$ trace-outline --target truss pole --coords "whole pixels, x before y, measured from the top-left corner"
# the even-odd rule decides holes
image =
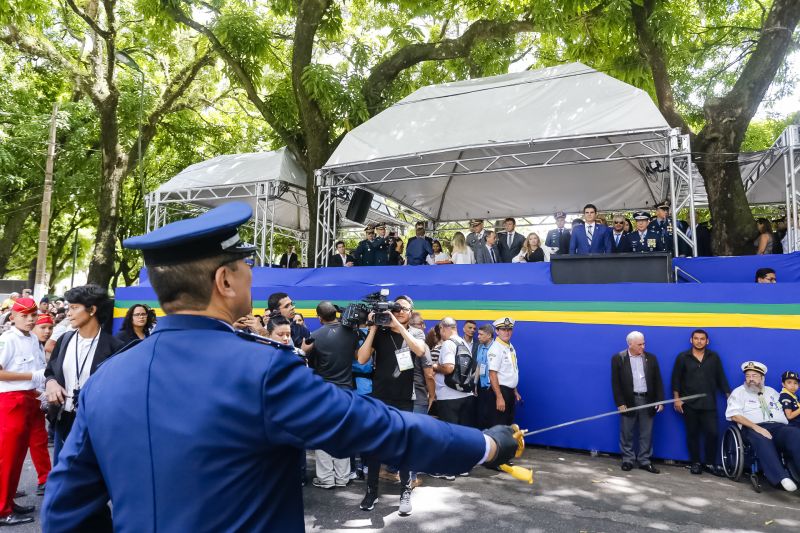
[[[323,218],[320,217],[322,204],[322,200],[323,196],[326,192],[326,190],[322,189],[323,181],[321,171],[317,170],[315,173],[315,182],[318,191],[317,198],[317,222],[316,220],[317,228],[314,246],[314,260],[313,267],[328,266],[325,264],[321,264],[319,260],[320,258],[320,247],[322,239],[321,234],[324,230],[324,225]]]
[[[671,204],[672,208],[670,214],[672,220],[673,234],[673,256],[677,254],[678,248],[678,237],[677,214],[677,197],[676,190],[677,180],[675,167],[676,159],[673,155],[673,141],[677,142],[677,136],[674,129],[666,141],[666,145],[668,158],[670,185],[669,187]]]
[[[784,165],[786,181],[787,217],[787,243],[790,253],[798,250],[798,228],[800,221],[798,217],[798,197],[800,193],[797,188],[797,183],[796,176],[798,171],[795,159],[795,152],[796,144],[800,141],[797,137],[798,129],[796,126],[790,126],[785,132],[787,149],[785,153]]]
[[[269,262],[271,268],[274,263],[274,246],[275,216],[275,203],[278,190],[278,184],[274,180],[267,183],[267,200],[266,209],[270,219],[269,244]]]
[[[692,257],[698,257],[698,248],[696,232],[696,218],[694,196],[695,189],[694,184],[694,176],[692,166],[690,142],[690,137],[686,135],[683,137],[687,147],[687,169],[689,189],[689,230],[691,234],[691,239]]]

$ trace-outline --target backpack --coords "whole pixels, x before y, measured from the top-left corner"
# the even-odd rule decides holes
[[[460,392],[471,393],[474,388],[474,375],[476,367],[476,362],[472,355],[471,351],[465,343],[452,340],[456,346],[456,351],[454,365],[454,369],[452,373],[444,376],[444,381],[447,386]]]

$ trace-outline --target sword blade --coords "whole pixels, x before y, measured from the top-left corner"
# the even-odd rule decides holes
[[[615,410],[587,417],[566,422],[552,426],[530,431],[526,430],[523,431],[523,437],[537,434],[565,427],[605,417],[622,414],[630,412],[658,406],[673,403],[679,400],[684,401],[705,397],[706,393],[701,393],[673,399],[656,402],[628,408],[624,411]]]

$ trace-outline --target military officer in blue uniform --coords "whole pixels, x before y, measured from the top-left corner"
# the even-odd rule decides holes
[[[565,228],[566,213],[559,211],[554,214],[555,221],[556,219],[557,228],[549,231],[546,237],[545,246],[552,248],[556,248],[558,254],[568,254],[571,235],[570,229]]]
[[[669,214],[670,207],[668,202],[664,201],[658,204],[656,208],[656,216],[648,225],[647,230],[659,233],[661,240],[661,244],[663,251],[673,251],[673,229],[672,220]]]
[[[642,211],[636,211],[634,216],[636,228],[625,236],[628,240],[631,251],[635,253],[647,253],[660,251],[664,251],[663,241],[661,233],[648,229],[650,217],[649,213]]]
[[[359,243],[353,254],[356,260],[358,266],[379,266],[387,264],[388,258],[387,242],[382,238],[376,237],[376,228],[372,223],[365,227],[366,238]],[[383,255],[387,255],[387,259],[380,261]]]
[[[251,259],[254,247],[241,241],[237,230],[253,213],[246,203],[229,203],[194,219],[176,222],[124,242],[125,247],[142,250],[152,285],[166,314],[150,336],[108,359],[88,381],[79,397],[76,421],[60,455],[58,466],[50,475],[42,511],[43,531],[217,532],[221,531],[298,532],[304,529],[300,465],[304,449],[321,449],[336,457],[370,454],[387,463],[411,470],[461,473],[482,462],[490,467],[509,461],[518,446],[510,427],[498,426],[485,431],[442,423],[427,416],[400,412],[372,399],[324,382],[285,346],[252,334],[235,332],[231,324],[251,311]]]

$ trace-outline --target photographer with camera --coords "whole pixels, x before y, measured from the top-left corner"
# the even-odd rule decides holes
[[[386,305],[390,310],[379,313],[371,312],[368,317],[369,329],[366,339],[357,353],[359,363],[365,363],[372,355],[374,360],[373,391],[372,396],[380,401],[401,411],[412,412],[414,393],[414,357],[423,357],[426,352],[426,345],[424,341],[424,332],[418,329],[409,327],[409,323],[413,309],[413,302],[410,297],[402,295],[395,298],[394,303]],[[360,505],[361,509],[367,511],[372,510],[378,497],[378,483],[380,460],[370,456],[367,460],[368,473],[367,480],[367,491]],[[405,516],[411,513],[410,497],[411,493],[410,474],[409,470],[400,470],[402,490],[400,501],[399,514]]]

